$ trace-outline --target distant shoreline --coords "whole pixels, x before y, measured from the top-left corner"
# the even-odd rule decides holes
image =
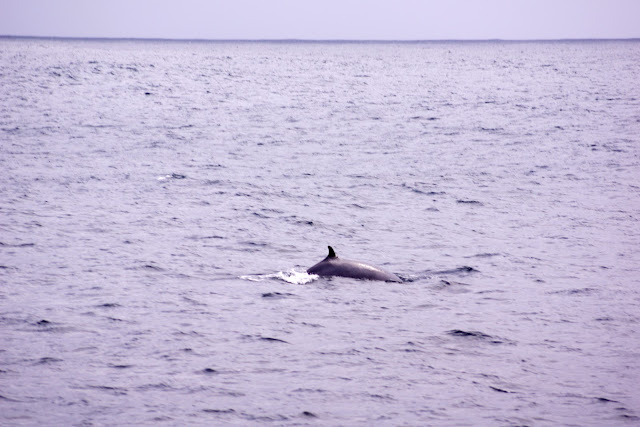
[[[302,43],[343,44],[347,43],[354,44],[409,44],[432,43],[512,43],[577,42],[633,42],[640,41],[640,37],[636,38],[571,38],[549,39],[438,39],[411,40],[405,39],[394,40],[390,39],[361,39],[294,39],[214,39],[192,38],[179,38],[105,37],[45,36],[15,35],[0,35],[0,39],[52,40],[102,41],[112,41],[116,42],[129,41],[174,42],[219,43]]]

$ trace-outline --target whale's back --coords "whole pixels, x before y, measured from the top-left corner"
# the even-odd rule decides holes
[[[322,261],[313,266],[306,271],[310,274],[315,274],[320,276],[329,277],[335,276],[371,280],[376,280],[396,282],[403,282],[400,278],[394,274],[387,272],[380,268],[357,261],[348,260],[337,257],[331,247],[329,247],[329,255]]]

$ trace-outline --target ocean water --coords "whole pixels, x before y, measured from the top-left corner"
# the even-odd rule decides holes
[[[354,43],[129,41],[20,39],[0,38],[0,425],[322,425],[565,426],[638,425],[640,413],[640,41]],[[328,244],[342,257],[368,262],[400,275],[402,284],[309,276],[305,270],[326,256]]]

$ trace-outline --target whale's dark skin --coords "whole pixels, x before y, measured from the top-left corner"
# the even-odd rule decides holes
[[[328,246],[329,254],[325,259],[308,269],[306,273],[327,277],[337,276],[360,279],[385,281],[392,282],[403,282],[398,276],[381,269],[364,263],[339,258],[335,253],[332,247]]]

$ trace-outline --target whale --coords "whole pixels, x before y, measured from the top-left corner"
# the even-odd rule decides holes
[[[329,253],[327,257],[307,270],[307,273],[317,275],[323,277],[331,277],[335,276],[359,279],[384,281],[391,282],[403,282],[400,278],[394,274],[385,271],[380,268],[357,261],[353,261],[345,259],[339,258],[332,247],[328,245]]]

